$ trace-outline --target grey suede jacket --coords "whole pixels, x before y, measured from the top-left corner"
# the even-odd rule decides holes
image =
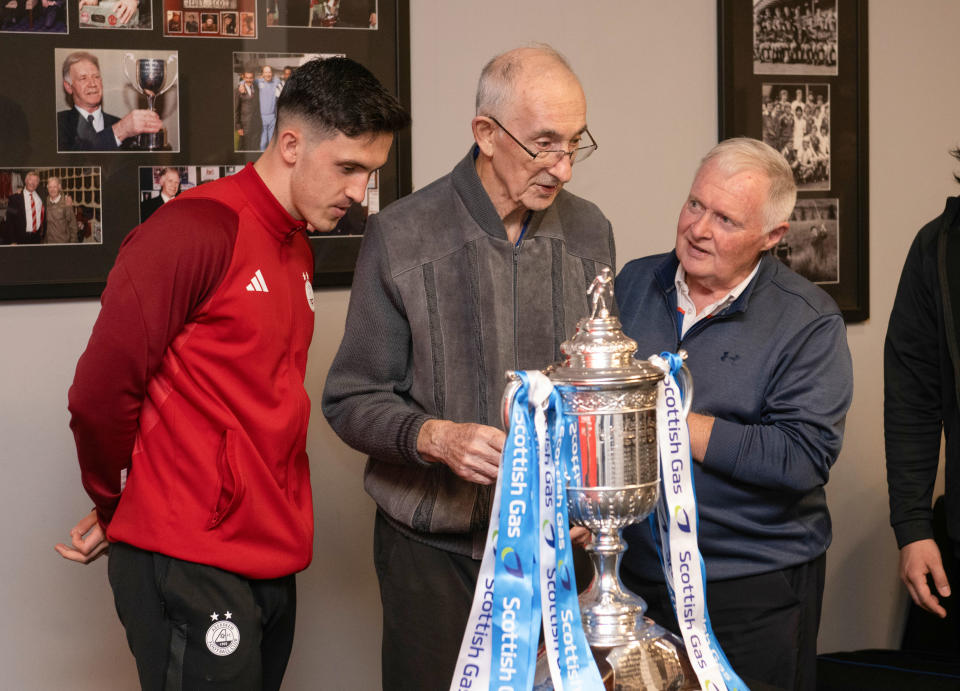
[[[519,246],[508,241],[503,223],[477,177],[472,151],[447,175],[369,218],[356,268],[343,341],[328,375],[322,401],[323,411],[334,430],[350,446],[369,455],[364,486],[389,521],[407,535],[442,549],[481,558],[489,518],[492,488],[464,481],[443,464],[426,462],[416,451],[417,437],[423,422],[433,418],[503,427],[500,410],[506,370],[540,369],[561,357],[559,347],[588,311],[587,287],[603,266],[615,268],[612,226],[595,205],[562,190],[548,210],[533,213]]]

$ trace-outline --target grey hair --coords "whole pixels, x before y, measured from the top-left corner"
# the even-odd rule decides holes
[[[534,53],[551,58],[561,65],[572,74],[574,73],[565,57],[547,43],[532,43],[494,56],[484,67],[481,73],[476,94],[476,114],[499,116],[504,106],[511,98],[514,85],[518,76],[522,72],[524,57]]]
[[[98,58],[93,54],[86,51],[76,51],[67,56],[63,62],[62,71],[62,77],[65,82],[72,85],[72,79],[70,75],[70,68],[79,62],[84,61],[88,61],[95,65],[98,71],[100,70]]]
[[[773,148],[762,141],[745,137],[738,137],[722,141],[710,150],[703,158],[697,173],[708,163],[712,163],[729,176],[748,170],[761,172],[767,178],[769,185],[763,211],[764,225],[764,232],[769,232],[778,225],[788,221],[796,203],[797,191],[791,167],[783,156]]]

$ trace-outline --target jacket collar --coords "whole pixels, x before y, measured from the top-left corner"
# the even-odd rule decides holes
[[[753,292],[758,285],[770,281],[778,271],[779,262],[768,251],[761,256],[760,265],[756,274],[738,298],[719,314],[729,314],[746,311],[748,305]],[[674,250],[665,255],[662,261],[655,267],[654,275],[661,292],[668,297],[675,307],[677,301],[675,283],[675,276],[679,261]]]
[[[451,173],[452,182],[455,190],[463,202],[468,212],[478,225],[491,237],[507,241],[507,235],[505,227],[476,172],[475,163],[478,150],[474,144],[468,153],[457,165]],[[556,204],[556,200],[547,210],[533,212],[523,238],[528,239],[535,235],[545,214]]]
[[[284,241],[298,232],[305,231],[306,225],[305,221],[298,221],[289,214],[270,191],[256,171],[252,163],[248,163],[241,171],[233,176],[234,180],[254,211],[270,234],[280,241]]]

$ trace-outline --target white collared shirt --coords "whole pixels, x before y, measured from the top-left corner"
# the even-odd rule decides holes
[[[43,202],[39,195],[36,191],[30,192],[25,187],[23,191],[25,210],[25,228],[28,233],[33,233],[39,231],[43,217]],[[31,196],[35,205],[31,208]],[[35,210],[35,218],[32,211]]]
[[[102,132],[105,126],[102,107],[98,107],[93,113],[84,110],[78,106],[74,106],[81,118],[90,122],[87,118],[91,115],[93,116],[92,126],[97,133]],[[122,146],[123,140],[118,138],[114,132],[114,139],[118,147]]]
[[[93,116],[92,126],[97,133],[101,132],[104,128],[104,121],[102,107],[98,107],[95,111],[91,112],[85,110],[76,105],[75,108],[78,112],[83,120],[87,120],[89,122],[88,118],[89,114]]]
[[[681,332],[682,339],[693,325],[720,312],[734,302],[743,292],[758,271],[760,262],[759,261],[749,275],[729,292],[726,296],[704,308],[698,314],[694,303],[690,296],[689,289],[685,279],[686,274],[682,264],[678,264],[675,276],[675,284],[677,295],[677,309],[683,316]]]
[[[161,200],[162,198],[162,203],[165,204],[173,200],[174,198],[175,197],[170,197],[165,194],[165,193],[161,191],[160,194]]]

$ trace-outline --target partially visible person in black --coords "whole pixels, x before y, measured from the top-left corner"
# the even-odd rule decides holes
[[[161,172],[160,183],[160,190],[158,194],[141,202],[140,217],[141,223],[147,220],[147,218],[165,204],[171,201],[180,193],[181,181],[180,173],[178,169],[173,167],[167,167]]]
[[[899,573],[914,603],[943,618],[948,614],[940,598],[951,597],[951,587],[944,568],[944,560],[960,560],[960,385],[960,197],[950,197],[942,214],[919,230],[908,252],[889,322],[884,353],[884,430],[891,522],[900,552]],[[953,554],[941,554],[934,539],[933,492],[939,464],[941,431],[945,437],[946,525]],[[950,153],[960,160],[960,146]]]
[[[40,180],[36,171],[29,171],[24,177],[24,188],[8,197],[8,202],[5,220],[0,233],[0,244],[38,244],[42,242],[45,232],[45,219],[43,202],[37,190]]]
[[[245,70],[242,74],[242,83],[236,92],[235,127],[238,136],[237,151],[258,151],[262,129],[262,121],[260,112],[259,89],[253,70]]]

